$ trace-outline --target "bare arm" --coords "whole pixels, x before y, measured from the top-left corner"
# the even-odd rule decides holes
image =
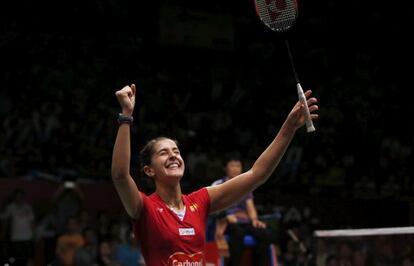
[[[256,228],[266,228],[266,224],[258,219],[258,216],[254,201],[252,200],[254,199],[247,199],[246,202],[246,206],[248,215],[251,221],[252,226]]]
[[[257,220],[258,218],[257,211],[254,202],[252,198],[250,198],[246,200],[246,207],[247,213],[249,217],[250,220]]]
[[[130,174],[130,157],[131,152],[130,133],[130,125],[126,124],[121,124],[119,127],[113,151],[111,173],[113,182],[125,209],[129,216],[135,219],[139,217],[140,212],[142,208],[142,197],[138,189],[136,184]],[[121,90],[117,91],[116,95],[121,105],[123,114],[129,116],[133,115],[132,114],[135,102],[135,84],[130,86],[126,86]]]
[[[291,111],[275,138],[262,154],[259,157],[254,164],[251,169],[219,185],[207,187],[210,196],[211,204],[210,212],[216,212],[234,204],[239,201],[242,197],[262,184],[268,179],[278,165],[291,141],[297,129],[304,125],[305,120],[304,116],[303,107],[298,101]],[[315,103],[317,102],[316,98],[310,98],[308,101],[309,108],[311,112],[318,110],[318,106]],[[304,95],[308,98],[311,94],[311,91],[307,91]],[[310,118],[314,119],[318,118],[317,114],[312,114]]]

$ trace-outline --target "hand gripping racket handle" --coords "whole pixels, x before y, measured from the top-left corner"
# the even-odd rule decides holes
[[[305,116],[305,120],[307,131],[308,132],[312,132],[316,130],[314,126],[311,118],[309,109],[306,98],[304,94],[303,90],[300,84],[301,83],[297,83],[297,91],[299,98],[300,102],[304,105],[305,109],[304,108]]]

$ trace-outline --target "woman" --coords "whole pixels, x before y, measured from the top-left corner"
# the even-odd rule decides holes
[[[188,195],[182,195],[180,181],[183,176],[185,165],[176,141],[169,138],[161,137],[149,141],[141,152],[141,159],[142,169],[145,174],[154,180],[156,188],[154,193],[148,196],[139,191],[130,173],[130,127],[133,121],[132,116],[135,103],[136,85],[132,84],[116,92],[116,96],[121,106],[122,111],[118,120],[120,124],[114,146],[112,162],[112,176],[115,187],[128,214],[134,221],[134,232],[141,245],[143,255],[148,266],[171,265],[204,265],[203,254],[205,242],[205,228],[208,214],[216,212],[237,203],[248,193],[254,190],[268,179],[280,161],[294,135],[296,130],[304,125],[303,105],[298,102],[293,108],[273,141],[255,162],[251,169],[222,184],[203,188]],[[305,94],[311,112],[318,110],[316,98],[309,98],[312,92],[308,90]],[[315,119],[319,116],[312,113],[311,118]]]

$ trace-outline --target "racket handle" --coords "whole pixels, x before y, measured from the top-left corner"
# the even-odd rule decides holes
[[[300,102],[304,105],[305,109],[304,111],[305,113],[305,120],[307,131],[308,132],[312,132],[316,130],[314,126],[311,118],[309,109],[306,98],[304,94],[303,90],[299,82],[297,84],[297,90]]]

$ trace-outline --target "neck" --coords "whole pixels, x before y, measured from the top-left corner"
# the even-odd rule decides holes
[[[168,203],[164,201],[168,207],[172,209],[181,210],[184,206],[183,201],[182,203],[182,199],[180,199],[178,200],[173,203]]]
[[[156,193],[165,203],[168,206],[172,208],[178,209],[182,209],[184,205],[183,206],[182,198],[182,194],[180,185],[178,184],[177,186],[173,187],[157,186]]]

